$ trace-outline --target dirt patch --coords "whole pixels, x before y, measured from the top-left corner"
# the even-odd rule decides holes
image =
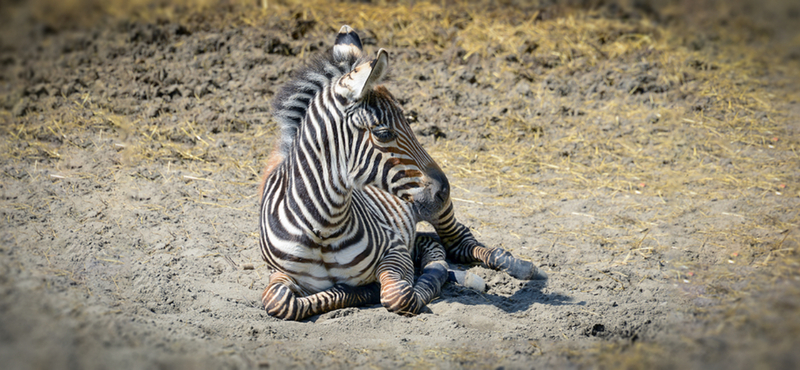
[[[269,3],[265,10],[254,3],[42,2],[4,4],[0,56],[0,356],[12,368],[124,368],[441,367],[751,368],[757,366],[788,368],[799,361],[793,346],[800,332],[800,304],[797,226],[800,219],[800,130],[798,7],[790,2],[676,3],[666,6],[637,2],[617,4],[393,4],[342,3],[338,5]],[[337,29],[346,22],[358,30],[369,53],[385,47],[391,54],[392,80],[386,85],[401,102],[421,141],[449,176],[458,216],[481,241],[534,261],[550,275],[549,281],[523,281],[477,266],[464,266],[487,281],[486,293],[448,284],[427,313],[411,318],[396,316],[377,306],[339,310],[299,322],[284,322],[265,316],[259,299],[269,273],[257,249],[257,182],[277,133],[269,101],[306,58],[331,46]]]

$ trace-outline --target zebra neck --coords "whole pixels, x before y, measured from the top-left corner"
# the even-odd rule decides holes
[[[352,212],[352,202],[353,184],[347,169],[347,160],[336,153],[343,153],[339,145],[335,144],[342,135],[328,132],[323,122],[313,129],[304,124],[298,133],[298,138],[291,153],[282,166],[287,180],[285,199],[286,210],[298,221],[297,225],[319,243],[347,232],[353,221]],[[331,129],[335,124],[326,127]]]

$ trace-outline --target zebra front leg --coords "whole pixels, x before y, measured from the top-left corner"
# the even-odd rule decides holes
[[[541,280],[547,279],[547,274],[535,266],[531,262],[514,257],[511,253],[501,248],[488,248],[477,241],[467,227],[456,221],[451,202],[439,216],[433,224],[446,249],[448,258],[458,263],[470,263],[479,262],[492,269],[505,271],[515,278],[526,280],[536,279]]]
[[[281,272],[276,272],[271,275],[269,284],[262,294],[262,303],[267,313],[271,316],[287,320],[302,320],[311,316],[347,307],[353,307],[379,303],[380,293],[376,283],[355,287],[342,284],[338,284],[325,291],[309,295],[303,296],[302,291],[294,279]]]
[[[419,258],[422,272],[414,285],[414,266],[407,248],[396,248],[389,250],[378,268],[377,274],[381,285],[380,299],[383,306],[389,311],[406,316],[416,315],[429,303],[440,294],[443,285],[447,278],[447,266],[444,260],[444,252],[439,244],[438,254],[434,245],[428,244],[421,246],[415,244],[415,248],[425,250]]]

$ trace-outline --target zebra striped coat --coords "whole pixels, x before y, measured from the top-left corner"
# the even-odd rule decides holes
[[[269,315],[296,320],[342,307],[379,303],[393,312],[408,315],[416,314],[439,293],[447,277],[463,283],[465,274],[448,273],[445,257],[464,263],[481,262],[492,268],[504,269],[514,276],[525,279],[545,277],[529,262],[517,259],[501,249],[489,249],[477,242],[467,228],[456,221],[449,195],[449,184],[445,175],[416,139],[395,99],[380,83],[388,69],[388,53],[381,48],[374,59],[364,55],[359,37],[350,27],[344,25],[338,34],[334,48],[329,54],[314,60],[280,91],[273,104],[275,117],[281,128],[281,139],[266,168],[261,193],[260,243],[263,258],[274,271],[262,296],[262,302]],[[440,239],[416,235],[415,224],[426,220],[434,226]]]

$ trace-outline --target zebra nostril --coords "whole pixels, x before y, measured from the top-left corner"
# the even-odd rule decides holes
[[[443,203],[449,198],[449,188],[448,184],[444,183],[436,193],[435,195],[438,200]]]
[[[437,167],[428,171],[428,175],[433,184],[433,188],[434,196],[438,202],[445,203],[449,199],[449,195],[450,189],[448,180],[444,173]]]

